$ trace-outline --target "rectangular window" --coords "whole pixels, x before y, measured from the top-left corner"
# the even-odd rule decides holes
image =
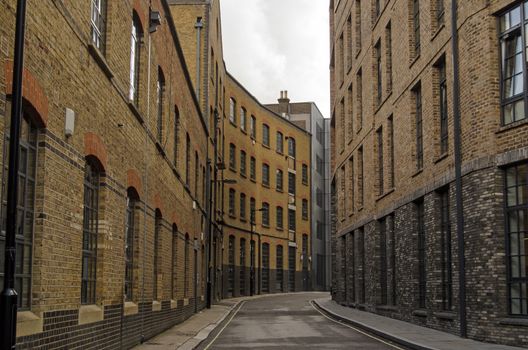
[[[360,298],[360,302],[361,304],[365,304],[366,298],[366,264],[365,266],[366,258],[366,254],[365,250],[366,246],[366,242],[364,229],[363,227],[358,230],[360,239],[359,246],[359,252],[361,263],[361,283]]]
[[[276,209],[276,225],[278,229],[283,229],[283,208],[279,206]]]
[[[324,146],[323,142],[324,138],[324,131],[322,127],[317,122],[316,127],[316,139],[319,144]]]
[[[190,137],[188,133],[187,132],[186,139],[186,184],[188,186],[190,186],[190,164],[191,160],[190,149]]]
[[[250,178],[252,181],[256,181],[256,159],[253,157],[251,157],[250,160]]]
[[[355,185],[354,180],[355,176],[354,165],[354,161],[353,157],[351,157],[348,162],[348,182],[350,198],[348,201],[347,205],[349,214],[353,214],[355,210]]]
[[[446,69],[446,65],[445,56],[437,63],[436,68],[438,76],[439,98],[439,108],[440,130],[440,154],[442,155],[448,152],[448,111],[447,88]]]
[[[505,171],[505,178],[506,226],[507,240],[508,244],[507,248],[508,256],[507,258],[509,271],[508,277],[509,299],[509,310],[510,314],[520,316],[528,316],[528,214],[528,163],[526,162],[521,164],[509,167]]]
[[[158,67],[158,77],[156,89],[157,97],[157,141],[161,143],[163,142],[163,112],[165,96],[164,97],[165,91],[165,79],[160,67]]]
[[[426,245],[424,209],[424,204],[423,200],[422,200],[415,203],[417,231],[418,245],[417,249],[418,255],[418,288],[419,286],[418,295],[418,307],[422,309],[426,309],[426,278],[427,280],[426,271]]]
[[[339,125],[338,129],[340,140],[341,151],[345,151],[344,150],[346,146],[346,115],[345,104],[345,100],[344,98],[340,100],[339,109]]]
[[[378,41],[374,48],[375,50],[375,68],[377,85],[376,104],[378,106],[380,106],[382,101],[382,66],[381,45],[381,41]]]
[[[251,138],[256,139],[256,120],[255,116],[251,115],[250,120],[250,134]]]
[[[397,281],[396,258],[396,244],[395,221],[395,215],[390,213],[389,218],[389,228],[388,228],[391,239],[390,240],[391,247],[390,268],[392,272],[391,300],[391,305],[396,306],[397,302]]]
[[[270,178],[269,165],[264,163],[262,165],[262,184],[267,187],[269,187],[270,183]]]
[[[240,175],[244,177],[246,176],[246,163],[247,161],[246,156],[246,152],[242,150],[241,149],[240,156]]]
[[[270,130],[268,125],[264,124],[263,125],[263,141],[262,141],[264,146],[269,147],[270,145]]]
[[[386,27],[385,32],[385,41],[386,63],[386,72],[387,78],[386,89],[388,95],[392,92],[393,77],[392,74],[392,39],[391,22],[389,22]]]
[[[99,192],[100,174],[95,164],[87,162],[85,168],[84,191],[83,226],[82,265],[81,304],[96,304],[96,281],[97,259],[98,223],[99,199]]]
[[[343,60],[344,54],[344,36],[342,32],[338,39],[335,61],[337,66],[336,69],[337,79],[335,80],[339,83],[339,87],[342,83],[343,85],[344,77],[344,58]]]
[[[276,187],[277,191],[283,191],[283,171],[279,169],[276,172]]]
[[[282,154],[284,150],[283,147],[283,135],[281,132],[277,131],[276,136],[276,148],[277,152],[281,153]]]
[[[323,159],[320,158],[319,155],[316,155],[316,171],[320,176],[324,176],[324,163]]]
[[[31,292],[33,237],[36,180],[38,160],[37,153],[37,146],[38,130],[25,114],[20,120],[22,130],[19,147],[20,157],[20,164],[18,170],[19,181],[18,185],[17,226],[15,238],[16,255],[15,268],[15,286],[18,296],[17,300],[19,311],[31,309]],[[88,170],[85,176],[90,176],[89,181],[85,183],[85,200],[83,234],[83,238],[91,238],[90,242],[83,241],[83,257],[96,258],[96,244],[92,245],[92,240],[97,240],[97,212],[99,180],[98,172]],[[3,287],[4,279],[4,257],[6,234],[7,214],[8,162],[4,162],[3,166],[1,206],[0,221],[0,255],[0,286]],[[95,270],[93,276],[83,274],[83,286],[88,285],[93,278],[93,292],[95,289]],[[9,141],[9,125],[4,125],[7,135],[3,136],[6,148]],[[9,116],[11,105],[7,103],[5,116]],[[87,198],[88,194],[95,195],[95,197]],[[94,261],[92,268],[96,266]],[[88,290],[92,289],[84,287]]]
[[[234,98],[230,98],[230,109],[229,120],[232,124],[236,125],[236,101]]]
[[[246,195],[243,193],[241,193],[240,196],[240,219],[245,220],[246,218]]]
[[[360,52],[362,44],[362,30],[361,9],[361,0],[356,0],[355,3],[355,33],[356,51],[356,55]]]
[[[276,290],[277,290],[281,292],[283,291],[284,279],[283,280],[284,275],[283,268],[283,247],[279,244],[276,248]]]
[[[308,166],[306,164],[302,164],[302,183],[305,185],[309,184],[308,183]]]
[[[288,209],[288,227],[290,231],[295,231],[296,229],[296,211],[291,209]]]
[[[359,70],[356,77],[356,106],[357,128],[356,133],[360,131],[362,127],[363,123],[363,119],[362,98],[362,69],[359,69]]]
[[[363,147],[361,146],[358,150],[358,163],[359,161],[358,168],[358,187],[359,199],[358,197],[359,203],[359,208],[362,208],[364,204],[364,169],[363,167],[364,163],[363,151]]]
[[[153,300],[160,300],[160,292],[159,294],[160,289],[159,276],[161,275],[161,271],[160,267],[161,263],[160,248],[161,248],[160,241],[160,235],[162,227],[162,221],[161,223],[162,218],[159,212],[156,210],[155,224],[154,231],[154,262],[153,285]]]
[[[269,203],[264,202],[262,205],[262,225],[266,227],[269,227],[270,223],[270,218]]]
[[[288,249],[288,291],[293,292],[295,292],[295,282],[296,260],[296,247],[292,246],[289,246]]]
[[[256,205],[256,201],[254,197],[250,198],[250,222],[251,224],[255,224],[255,219]]]
[[[229,215],[233,217],[236,215],[235,203],[235,199],[236,193],[234,189],[230,189],[229,192],[229,201],[228,205],[229,211]]]
[[[292,195],[295,195],[296,191],[296,177],[295,173],[289,172],[288,173],[288,193]]]
[[[323,208],[324,204],[324,194],[322,190],[318,188],[316,190],[316,204],[321,208]]]
[[[308,200],[304,199],[302,201],[302,219],[304,220],[308,220],[309,215],[308,204]]]
[[[324,236],[324,225],[321,221],[317,221],[316,228],[316,238],[320,240],[322,240]]]
[[[179,150],[179,131],[180,127],[179,123],[180,123],[178,108],[175,108],[175,112],[174,133],[174,166],[176,167],[178,166]]]
[[[236,147],[235,145],[231,143],[229,146],[229,164],[230,170],[236,171]]]
[[[448,311],[452,310],[452,261],[451,238],[450,208],[449,201],[449,189],[447,188],[439,192],[440,202],[440,207],[441,219],[440,223],[441,227],[441,258],[442,280],[442,309]]]
[[[420,35],[420,9],[419,0],[410,0],[412,9],[412,18],[413,30],[412,32],[413,36],[412,40],[413,44],[413,58],[419,57],[421,48]]]
[[[381,195],[384,193],[384,167],[383,144],[383,132],[381,126],[376,133],[377,135],[377,145],[378,157],[377,161],[378,165],[378,194]]]
[[[240,240],[240,271],[239,275],[240,281],[240,293],[241,295],[245,295],[246,291],[246,241],[243,237]]]
[[[106,35],[106,0],[91,0],[91,33],[93,45],[99,49],[103,54],[105,53]]]
[[[350,142],[354,137],[354,117],[353,119],[354,111],[354,101],[353,88],[352,84],[350,84],[347,91],[347,101],[348,105],[347,110],[347,132],[348,138],[347,142]]]
[[[390,167],[389,171],[390,173],[389,182],[389,186],[391,189],[395,187],[395,161],[394,156],[395,158],[394,147],[394,133],[393,116],[388,117],[388,134],[389,150],[390,164],[389,162]]]
[[[374,10],[373,22],[375,22],[377,20],[381,13],[381,0],[373,0],[374,4],[373,6]]]
[[[347,17],[346,30],[347,35],[346,37],[347,43],[346,56],[347,66],[346,64],[347,70],[347,72],[351,69],[352,65],[352,58],[353,50],[352,45],[353,41],[352,36],[352,15],[349,15],[348,19]]]
[[[436,7],[435,11],[436,17],[436,21],[437,29],[441,27],[440,26],[444,25],[445,9],[444,0],[436,0]]]
[[[137,107],[139,104],[139,92],[140,70],[141,44],[141,39],[142,35],[141,26],[140,22],[136,14],[134,13],[131,31],[130,64],[130,77],[129,96],[129,100],[133,102]]]
[[[422,108],[422,104],[421,85],[417,85],[413,90],[415,110],[415,135],[416,149],[415,153],[416,169],[423,169],[423,131]]]
[[[126,301],[131,301],[133,297],[133,280],[134,250],[135,228],[136,225],[135,220],[136,200],[129,195],[127,197],[126,215],[125,226],[125,231],[126,235],[125,240],[125,289],[124,293]]]
[[[379,228],[380,239],[379,243],[380,255],[380,278],[381,300],[381,305],[387,305],[388,301],[387,294],[387,276],[388,272],[387,267],[387,247],[386,224],[386,218],[379,220],[378,224]]]
[[[340,219],[344,221],[346,213],[345,211],[347,200],[346,178],[346,167],[342,166],[340,170],[339,178],[340,188],[339,198],[340,202],[339,207],[342,209],[338,212],[342,215],[340,215]]]
[[[240,126],[241,130],[246,131],[246,109],[243,107],[241,107],[240,112]]]

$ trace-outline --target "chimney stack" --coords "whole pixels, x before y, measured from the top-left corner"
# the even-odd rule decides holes
[[[290,114],[290,100],[288,97],[288,91],[286,90],[282,91],[280,91],[280,98],[278,99],[279,107],[279,114],[283,115],[284,114]]]

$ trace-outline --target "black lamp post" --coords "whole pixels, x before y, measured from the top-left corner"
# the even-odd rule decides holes
[[[253,296],[255,291],[255,262],[254,264],[255,256],[255,252],[256,246],[253,242],[254,229],[255,221],[255,213],[263,211],[267,209],[262,208],[258,209],[250,208],[250,231],[251,235],[250,248],[250,286],[250,296]],[[259,236],[259,257],[260,255],[260,233]],[[259,259],[259,269],[260,267],[260,257]]]
[[[15,349],[16,339],[17,305],[18,298],[15,289],[15,273],[16,241],[15,241],[17,221],[17,204],[20,132],[22,109],[22,79],[24,51],[25,19],[26,0],[18,0],[17,5],[15,37],[14,62],[12,90],[12,104],[10,130],[10,138],[7,195],[6,226],[4,287],[0,296],[0,316],[2,325],[0,328],[0,349]]]

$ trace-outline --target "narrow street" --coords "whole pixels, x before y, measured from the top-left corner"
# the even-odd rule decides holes
[[[293,349],[401,349],[401,348],[369,336],[352,328],[329,319],[312,306],[310,301],[317,298],[321,298],[322,293],[296,293],[298,294],[271,296],[243,302],[235,313],[228,318],[198,349]]]

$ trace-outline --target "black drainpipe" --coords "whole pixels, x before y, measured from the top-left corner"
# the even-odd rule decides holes
[[[454,145],[456,188],[456,216],[459,272],[459,312],[460,336],[466,338],[467,334],[466,303],[466,282],[465,259],[464,219],[463,208],[462,179],[461,128],[460,101],[459,66],[459,49],[457,19],[457,0],[452,0],[451,7],[451,20],[453,67],[453,99],[454,121]]]

